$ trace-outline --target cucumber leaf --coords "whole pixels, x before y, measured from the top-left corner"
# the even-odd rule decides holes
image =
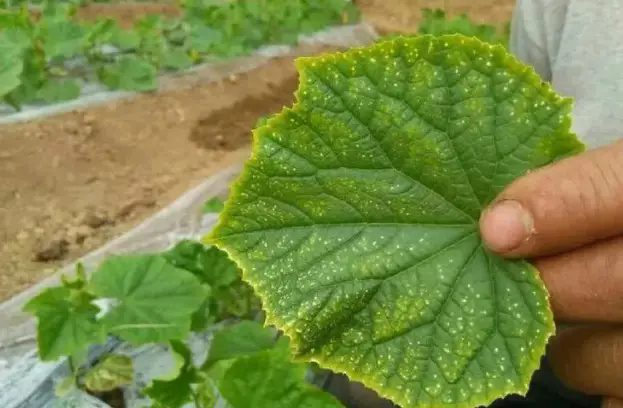
[[[125,29],[115,24],[111,30],[110,37],[110,43],[118,48],[123,51],[135,50],[140,46],[141,38],[139,34],[135,30],[129,29]]]
[[[184,343],[177,341],[172,341],[171,344],[172,351],[184,362],[178,374],[175,378],[168,380],[158,379],[154,379],[151,385],[144,390],[143,392],[159,405],[169,408],[179,408],[191,401],[193,393],[191,385],[197,381],[197,377],[196,370],[193,364],[191,352]]]
[[[305,382],[306,365],[293,363],[289,360],[289,353],[277,349],[237,359],[225,373],[222,379],[220,388],[221,394],[233,408],[290,408],[294,407],[315,408],[343,408],[343,405],[338,402],[335,397]]]
[[[48,58],[53,58],[60,57],[69,58],[78,55],[82,52],[86,42],[88,33],[83,26],[73,21],[62,18],[52,17],[54,18],[44,18],[39,26],[38,36],[42,40],[45,53]]]
[[[98,70],[98,76],[101,82],[112,89],[119,89],[133,91],[150,91],[156,89],[157,86],[156,69],[152,64],[145,60],[133,55],[121,56],[120,60],[111,64],[105,65]]]
[[[299,358],[309,360],[361,382],[403,407],[470,407],[484,405],[508,393],[525,393],[554,328],[547,292],[535,268],[523,260],[505,260],[486,250],[479,236],[478,221],[482,210],[506,185],[527,172],[584,149],[570,129],[570,100],[560,97],[529,68],[510,56],[503,48],[459,35],[427,36],[400,38],[351,51],[297,60],[300,79],[296,105],[285,110],[254,131],[253,154],[237,182],[214,231],[205,240],[225,250],[238,263],[264,305],[268,324],[274,324],[290,337],[292,350]]]
[[[174,267],[161,256],[141,255],[129,255],[110,258],[103,262],[91,278],[90,285],[94,294],[102,298],[112,299],[115,306],[102,319],[109,333],[117,335],[132,344],[139,344],[185,338],[190,330],[191,316],[204,302],[206,294],[197,278],[187,271]]]
[[[130,356],[116,354],[111,354],[106,356],[92,368],[88,371],[84,378],[85,385],[88,390],[98,392],[106,392],[131,384],[134,379],[134,373],[133,362]]]
[[[21,52],[21,47],[10,39],[5,33],[0,32],[0,97],[5,95],[12,91],[19,86],[21,82],[20,77],[23,70],[23,63],[20,56]]]
[[[238,267],[234,261],[230,260],[225,252],[215,247],[208,247],[199,242],[190,240],[182,240],[163,255],[168,262],[178,268],[184,269],[194,274],[201,282],[206,283],[215,288],[226,287],[230,285],[239,279],[240,273]]]
[[[267,328],[263,327],[260,323],[252,321],[244,321],[216,333],[211,343],[207,358],[202,369],[208,369],[214,364],[222,360],[227,360],[250,355],[261,351],[270,349],[274,347],[276,342],[275,332]]]
[[[49,103],[59,102],[71,100],[77,98],[80,94],[81,90],[79,85],[76,80],[68,79],[54,79],[46,81],[43,85],[37,92],[37,98]]]
[[[37,318],[37,339],[39,356],[44,361],[52,361],[64,356],[68,356],[86,351],[90,344],[103,343],[105,339],[104,326],[97,321],[96,316],[99,309],[90,303],[93,297],[84,292],[73,290],[68,287],[62,286],[47,289],[26,303],[24,307],[24,312],[33,313]]]
[[[170,47],[163,53],[162,60],[162,67],[175,70],[180,70],[185,69],[193,65],[193,61],[186,50],[182,48],[174,48]]]

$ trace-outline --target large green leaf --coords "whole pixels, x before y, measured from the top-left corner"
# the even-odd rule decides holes
[[[510,182],[529,171],[584,149],[570,129],[570,101],[560,97],[529,68],[507,54],[503,47],[486,44],[474,38],[455,36],[401,38],[338,54],[299,59],[300,85],[295,106],[284,110],[254,132],[253,154],[235,185],[218,225],[207,240],[225,250],[241,267],[265,306],[268,324],[275,324],[292,338],[293,351],[302,358],[348,374],[404,407],[474,407],[511,392],[524,393],[554,328],[546,291],[536,269],[523,260],[505,260],[486,250],[479,237],[478,220],[482,209]]]
[[[320,390],[305,382],[306,366],[290,362],[288,354],[278,350],[237,359],[226,372],[221,381],[220,392],[233,408],[293,408],[344,408],[333,396]]]
[[[21,47],[10,38],[5,32],[0,32],[0,97],[10,92],[19,86],[21,82],[20,78],[23,68],[23,62],[21,56]]]
[[[63,57],[67,58],[75,56],[81,53],[85,44],[87,31],[79,24],[65,18],[53,17],[51,18],[45,18],[40,22],[38,35],[43,42],[43,46],[46,56],[50,58],[59,57]]]
[[[90,285],[94,294],[102,298],[112,299],[114,306],[103,318],[108,331],[119,336],[130,343],[137,344],[167,341],[171,339],[182,339],[190,332],[191,314],[198,309],[205,299],[206,294],[197,278],[187,271],[174,267],[161,256],[139,255],[111,257],[102,263],[91,279]]]
[[[260,323],[252,321],[243,321],[233,326],[225,329],[216,333],[211,343],[207,359],[204,364],[203,368],[207,369],[219,361],[233,359],[238,357],[251,355],[257,352],[273,348],[276,342],[276,338],[275,333],[271,330],[262,326]]]
[[[73,100],[79,96],[81,90],[77,81],[70,79],[54,79],[46,81],[43,85],[37,92],[37,97],[46,102],[51,103]]]
[[[68,356],[85,352],[90,344],[101,343],[105,340],[104,326],[95,319],[99,309],[90,303],[92,297],[81,291],[76,291],[64,286],[47,289],[24,305],[24,311],[35,314],[38,319],[37,328],[37,339],[39,356],[44,361],[55,360],[63,356]]]

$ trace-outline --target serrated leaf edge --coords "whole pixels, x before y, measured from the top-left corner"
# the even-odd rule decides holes
[[[350,379],[361,383],[374,391],[380,396],[388,399],[404,408],[449,408],[472,408],[483,405],[487,406],[497,399],[509,394],[527,395],[532,375],[540,367],[541,358],[545,353],[548,341],[556,332],[553,314],[549,301],[550,295],[538,271],[532,264],[525,262],[531,271],[536,282],[540,283],[540,287],[548,301],[545,310],[548,328],[542,335],[534,339],[537,344],[533,347],[526,373],[520,373],[521,386],[509,385],[495,390],[495,395],[491,394],[491,389],[467,401],[449,404],[418,404],[409,406],[400,393],[375,382],[372,378],[363,376],[347,364],[342,364],[322,359],[296,356],[295,352],[297,348],[292,331],[285,322],[281,321],[273,312],[264,306],[266,316],[265,325],[273,325],[281,329],[291,339],[290,348],[295,362],[314,362],[327,369],[347,375]],[[409,38],[401,36],[367,46],[356,47],[344,52],[330,53],[315,57],[299,57],[294,61],[299,75],[299,84],[295,93],[296,101],[290,109],[295,109],[301,104],[299,96],[301,84],[305,83],[305,69],[308,65],[338,56],[347,57],[361,56],[397,41],[424,41],[434,38],[441,41],[465,43],[498,52],[503,52],[510,70],[522,71],[528,79],[540,79],[533,67],[524,64],[498,44],[488,44],[475,37],[469,37],[458,34],[451,34],[442,36],[424,35]],[[242,278],[251,285],[263,304],[266,294],[261,291],[259,283],[247,275],[244,261],[238,257],[216,236],[218,232],[228,221],[228,214],[232,211],[233,200],[228,199],[213,230],[201,239],[205,244],[213,245],[225,252],[242,269]],[[246,164],[257,158],[260,153],[260,141],[262,130],[269,128],[277,121],[281,121],[288,108],[284,108],[281,112],[271,117],[261,126],[252,130],[252,138],[251,156],[247,160],[241,173],[231,185],[230,197],[239,196],[244,181],[248,175],[248,168]],[[544,88],[548,96],[562,105],[571,105],[574,99],[557,95],[549,83],[545,83]],[[586,147],[570,129],[568,136],[578,147],[568,155],[584,151]],[[570,112],[566,114],[566,120],[571,120]]]

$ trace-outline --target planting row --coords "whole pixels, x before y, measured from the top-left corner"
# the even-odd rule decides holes
[[[294,44],[300,34],[312,33],[328,26],[353,23],[359,20],[358,9],[350,1],[336,0],[311,1],[303,0],[283,2],[276,0],[217,2],[205,0],[187,0],[181,3],[181,16],[172,18],[156,14],[143,17],[130,28],[122,28],[118,22],[108,18],[90,22],[81,21],[75,17],[78,6],[72,3],[48,0],[42,6],[40,15],[35,16],[26,5],[0,12],[0,99],[18,110],[24,104],[61,102],[79,97],[83,84],[96,81],[112,89],[136,91],[149,91],[157,88],[157,73],[168,70],[180,70],[208,60],[247,54],[265,44]]]

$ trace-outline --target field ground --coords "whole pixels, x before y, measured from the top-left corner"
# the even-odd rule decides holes
[[[292,102],[297,79],[291,56],[277,58],[246,74],[231,77],[219,82],[160,92],[23,124],[3,125],[0,134],[0,299],[6,299],[40,280],[58,267],[79,257],[129,229],[178,197],[185,191],[229,164],[239,162],[247,157],[251,128],[260,116],[278,111]],[[466,12],[478,21],[503,22],[510,18],[514,0],[456,0],[452,1],[378,0],[358,0],[366,21],[377,27],[381,32],[393,31],[416,32],[421,7],[444,8],[451,14]],[[169,14],[178,12],[172,5],[143,4],[93,5],[79,12],[85,18],[107,15],[129,24],[143,13],[163,12]],[[300,49],[301,54],[319,53],[322,49]]]

